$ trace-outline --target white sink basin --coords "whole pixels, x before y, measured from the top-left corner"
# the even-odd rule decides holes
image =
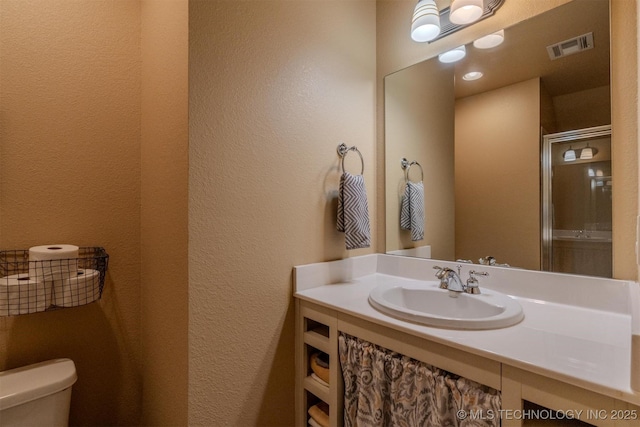
[[[372,290],[369,296],[369,301],[372,306],[382,313],[398,318],[430,326],[460,329],[493,329],[511,326],[521,321],[525,317],[522,308],[516,300],[506,295],[487,289],[481,288],[481,294],[455,293],[451,291],[439,288],[439,282],[423,282],[409,285],[381,285]]]

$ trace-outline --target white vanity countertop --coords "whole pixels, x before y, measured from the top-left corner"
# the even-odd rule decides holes
[[[625,401],[640,404],[640,394],[630,389],[630,377],[632,321],[628,302],[629,294],[623,291],[633,283],[612,280],[508,269],[498,269],[475,265],[462,267],[488,271],[495,282],[518,282],[510,292],[503,286],[485,279],[480,285],[514,296],[523,307],[525,318],[519,324],[506,328],[476,331],[436,328],[400,320],[377,311],[368,302],[369,292],[380,284],[414,284],[419,280],[434,281],[432,265],[452,266],[456,264],[430,260],[420,260],[384,255],[370,255],[339,261],[295,267],[296,288],[295,297],[384,326],[450,346],[528,371],[556,379]],[[536,293],[527,283],[532,280],[539,282],[539,295],[537,299],[528,294]],[[403,270],[402,278],[394,270]],[[571,283],[566,287],[557,281]],[[570,291],[564,294],[559,290]]]

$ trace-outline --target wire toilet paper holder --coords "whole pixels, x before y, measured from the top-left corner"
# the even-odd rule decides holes
[[[79,247],[78,256],[73,258],[45,260],[29,260],[29,249],[0,251],[0,317],[34,313],[84,305],[100,300],[103,293],[109,257],[105,249],[101,247]]]

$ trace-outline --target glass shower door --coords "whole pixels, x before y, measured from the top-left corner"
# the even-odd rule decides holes
[[[612,277],[612,194],[613,185],[611,177],[611,130],[609,125],[543,136],[542,175],[542,270],[549,271],[605,277]]]

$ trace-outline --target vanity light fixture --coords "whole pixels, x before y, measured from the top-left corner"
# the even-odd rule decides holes
[[[479,79],[483,76],[483,73],[478,71],[473,71],[465,74],[462,78],[467,81],[471,81]]]
[[[439,10],[435,1],[443,1],[441,0],[418,0],[417,4],[414,8],[411,24],[411,36],[414,41],[419,42],[433,42],[456,32],[469,25],[494,15],[497,9],[501,7],[505,0],[454,0],[444,1],[444,3],[449,3],[449,6]]]
[[[450,14],[449,18],[452,23],[460,25],[464,25],[472,23],[478,20],[483,15],[484,9],[484,4],[483,0],[453,0],[450,7]]]
[[[489,49],[497,46],[501,44],[504,40],[504,29],[503,29],[496,32],[480,38],[473,42],[474,47],[481,49]]]
[[[412,19],[411,32],[412,39],[417,42],[427,42],[436,38],[440,33],[440,18],[438,8],[434,0],[420,0],[415,7]]]
[[[587,143],[587,146],[581,149],[577,149],[575,150],[571,148],[563,153],[563,158],[565,162],[574,161],[578,159],[583,160],[589,160],[593,158],[597,153],[598,149],[590,147]]]
[[[443,53],[438,56],[440,62],[445,63],[452,63],[458,61],[462,59],[466,56],[466,49],[464,45],[463,45],[449,51]]]
[[[568,150],[563,153],[563,158],[565,162],[574,161],[576,160],[576,155],[575,150],[574,150],[570,147]]]

